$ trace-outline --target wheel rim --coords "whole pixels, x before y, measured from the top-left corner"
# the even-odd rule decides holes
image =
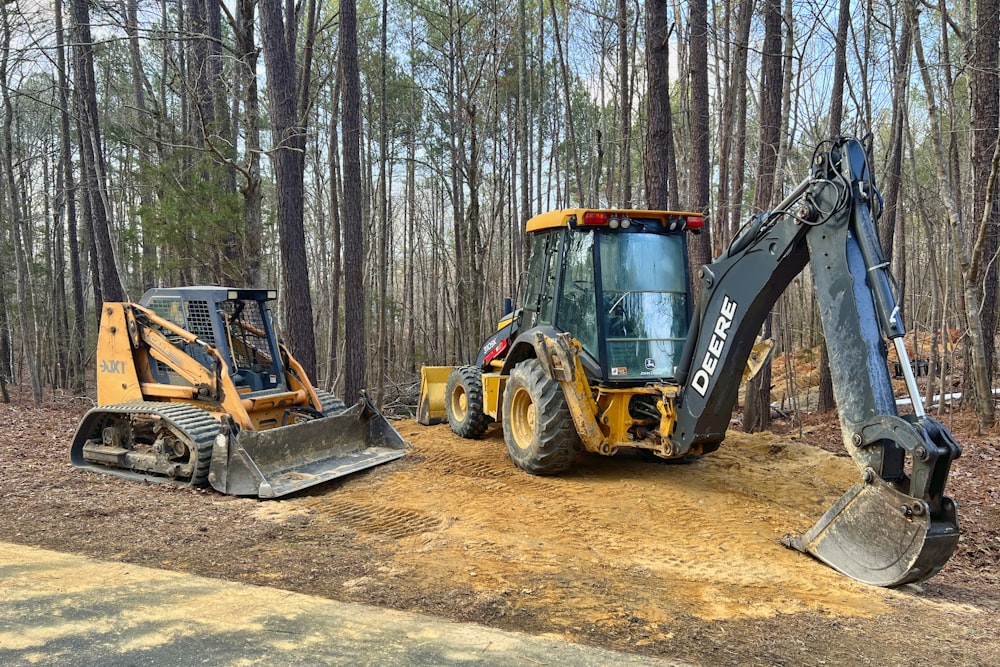
[[[465,419],[468,407],[468,399],[463,387],[457,385],[451,397],[451,411],[456,420],[460,422]]]
[[[536,408],[528,391],[523,388],[518,388],[512,399],[510,421],[512,434],[516,445],[522,449],[527,449],[534,438],[536,422]]]

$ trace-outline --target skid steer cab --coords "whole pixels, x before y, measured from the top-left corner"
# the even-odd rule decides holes
[[[84,416],[71,445],[71,461],[75,466],[128,478],[190,486],[208,485],[225,494],[275,498],[404,456],[407,445],[391,425],[366,397],[350,408],[330,394],[314,387],[303,369],[277,337],[269,304],[277,295],[273,290],[203,286],[149,290],[138,303],[104,303],[97,349],[97,405]]]
[[[698,213],[628,210],[571,209],[542,214],[527,222],[528,268],[522,302],[506,316],[469,366],[423,368],[418,420],[425,425],[447,420],[454,432],[469,439],[483,436],[491,422],[501,422],[508,454],[516,465],[533,474],[557,474],[570,468],[578,451],[609,455],[628,448],[666,459],[687,459],[716,451],[725,437],[741,383],[760,370],[771,347],[757,338],[765,318],[791,281],[810,264],[822,321],[845,447],[861,469],[861,479],[805,534],[784,541],[860,581],[888,587],[921,580],[939,571],[953,553],[959,537],[956,505],[944,492],[951,464],[962,452],[944,425],[926,415],[903,341],[905,334],[893,277],[879,245],[876,226],[882,203],[870,167],[870,140],[841,138],[821,143],[813,153],[808,174],[773,211],[752,218],[723,253],[698,271],[700,302],[695,306],[689,288],[687,234],[700,232],[705,222]],[[886,354],[887,344],[894,345],[915,413],[898,416]]]

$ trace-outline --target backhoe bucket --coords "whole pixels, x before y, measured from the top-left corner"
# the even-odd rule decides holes
[[[209,480],[214,489],[227,494],[265,498],[277,498],[361,470],[405,456],[408,445],[368,399],[364,398],[350,408],[332,416],[264,431],[241,431],[235,436],[226,429],[217,437],[213,449]]]
[[[955,503],[949,498],[943,498],[941,512],[930,512],[925,503],[892,488],[870,470],[866,477],[872,481],[855,484],[808,532],[799,537],[786,536],[782,541],[785,545],[810,554],[846,575],[861,582],[884,587],[890,587],[923,580],[937,573],[950,558],[959,540]]]
[[[417,412],[417,422],[423,425],[433,425],[448,421],[445,406],[446,383],[451,372],[456,367],[450,366],[421,366],[421,381],[420,394]]]

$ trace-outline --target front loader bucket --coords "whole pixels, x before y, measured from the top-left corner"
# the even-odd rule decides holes
[[[224,432],[217,437],[213,450],[209,481],[216,490],[227,494],[265,498],[277,498],[361,470],[405,456],[408,445],[368,399],[364,398],[352,407],[332,416],[264,431],[242,431],[235,435]]]
[[[446,383],[451,372],[456,367],[450,366],[421,366],[421,381],[420,394],[417,411],[417,422],[423,425],[433,425],[447,421],[447,415],[445,405]]]
[[[892,488],[870,470],[865,482],[857,484],[838,500],[808,532],[798,537],[787,536],[782,541],[785,545],[810,554],[846,575],[861,582],[886,587],[897,586],[926,579],[939,571],[952,555],[959,538],[955,503],[949,498],[942,498],[942,511],[932,513],[923,502]]]

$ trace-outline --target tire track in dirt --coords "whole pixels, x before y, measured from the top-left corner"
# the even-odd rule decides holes
[[[446,425],[425,428],[406,421],[397,427],[414,450],[392,474],[353,478],[329,493],[288,501],[291,507],[308,510],[313,518],[308,530],[351,529],[362,539],[375,539],[389,562],[384,576],[365,583],[419,595],[465,588],[517,608],[545,616],[572,633],[633,618],[649,638],[657,638],[660,626],[688,616],[711,620],[772,616],[779,613],[822,612],[867,616],[885,612],[888,593],[852,582],[805,556],[782,547],[777,541],[784,533],[806,530],[853,481],[857,471],[849,460],[769,434],[733,435],[719,451],[685,466],[643,462],[631,457],[582,456],[573,472],[557,477],[534,477],[518,469],[508,460],[501,433],[495,427],[481,440],[464,440],[453,435]]]
[[[425,515],[419,512],[404,509],[352,502],[348,500],[332,500],[324,498],[304,503],[332,522],[365,533],[382,535],[395,539],[401,539],[437,529],[441,522],[437,519]]]

